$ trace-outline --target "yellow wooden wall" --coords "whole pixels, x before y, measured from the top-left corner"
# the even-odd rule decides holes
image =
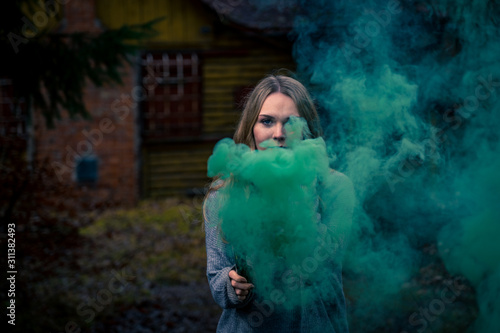
[[[198,142],[194,143],[182,143],[174,145],[167,145],[147,146],[142,148],[142,171],[141,191],[143,197],[154,198],[159,198],[180,195],[185,195],[197,190],[201,193],[203,189],[209,182],[207,175],[207,161],[212,152],[214,144],[210,142]]]
[[[162,21],[156,24],[155,29],[160,33],[148,42],[162,45],[176,44],[180,45],[193,44],[199,45],[210,43],[213,39],[213,34],[212,23],[215,17],[202,6],[200,1],[192,0],[96,0],[97,17],[99,18],[106,28],[118,28],[126,24],[129,25],[144,23],[161,17],[165,17]]]
[[[204,59],[203,74],[204,100],[203,103],[203,133],[208,136],[220,134],[232,134],[240,115],[240,110],[239,106],[235,104],[234,95],[234,90],[238,87],[253,86],[266,75],[277,69],[284,68],[293,69],[294,65],[291,56],[283,53],[279,53],[261,45],[254,45],[248,55],[242,56],[231,56],[211,57]]]

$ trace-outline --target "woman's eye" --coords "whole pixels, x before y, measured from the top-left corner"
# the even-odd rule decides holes
[[[272,124],[272,120],[270,119],[263,119],[262,118],[261,123],[266,126],[270,126]]]

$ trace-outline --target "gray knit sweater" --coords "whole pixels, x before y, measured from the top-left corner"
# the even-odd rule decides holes
[[[207,276],[213,297],[216,302],[223,310],[216,332],[337,332],[348,332],[344,293],[343,295],[341,272],[341,257],[347,230],[338,230],[351,224],[354,196],[354,192],[351,181],[341,173],[333,171],[327,181],[320,195],[324,208],[320,215],[319,222],[323,228],[325,237],[329,235],[335,240],[329,244],[335,248],[335,258],[329,258],[321,261],[318,269],[327,270],[329,277],[325,288],[325,284],[317,288],[313,285],[308,287],[313,288],[315,298],[315,302],[305,302],[299,307],[290,308],[282,305],[279,295],[272,299],[261,299],[256,295],[252,293],[243,301],[239,301],[233,288],[230,283],[229,272],[236,267],[235,258],[230,245],[222,241],[219,228],[217,190],[211,191],[204,203],[207,258]],[[300,289],[296,297],[300,297]]]

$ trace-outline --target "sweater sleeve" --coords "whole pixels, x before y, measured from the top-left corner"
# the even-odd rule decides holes
[[[218,195],[218,191],[214,190],[209,193],[204,203],[204,216],[206,240],[207,262],[207,276],[212,295],[216,303],[224,309],[233,308],[238,308],[243,307],[251,301],[252,292],[244,301],[239,301],[234,289],[231,284],[229,276],[229,272],[235,268],[235,263],[234,256],[227,243],[223,242],[220,233],[218,219],[218,213],[220,202]]]

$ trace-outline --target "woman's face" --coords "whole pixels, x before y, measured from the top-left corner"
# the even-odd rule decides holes
[[[253,134],[256,146],[258,150],[264,150],[265,148],[260,145],[265,141],[271,139],[275,141],[277,146],[284,147],[285,145],[286,134],[284,128],[284,126],[291,116],[299,117],[298,109],[291,98],[279,92],[277,92],[269,95],[264,102],[261,109],[256,123],[253,128]]]

